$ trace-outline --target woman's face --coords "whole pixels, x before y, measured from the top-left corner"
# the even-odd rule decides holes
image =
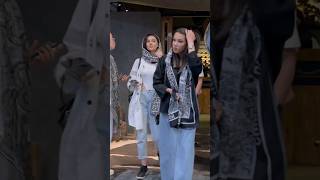
[[[178,32],[176,32],[173,37],[172,44],[172,48],[174,53],[178,54],[184,51],[187,45],[186,39],[185,35]]]
[[[110,34],[110,50],[111,50],[115,49],[116,45],[115,39],[112,34],[111,32]]]
[[[157,37],[152,36],[148,36],[147,39],[146,43],[146,47],[149,52],[156,52],[158,48],[159,44],[158,46],[158,42],[156,38]]]

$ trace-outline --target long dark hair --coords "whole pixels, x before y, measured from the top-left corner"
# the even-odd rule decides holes
[[[174,31],[173,36],[171,42],[171,46],[173,42],[173,38],[176,33],[184,34],[186,42],[186,46],[182,53],[178,54],[172,52],[173,56],[172,57],[173,66],[174,68],[178,68],[182,69],[187,63],[187,61],[186,57],[188,53],[188,46],[187,42],[186,35],[185,31],[188,30],[185,28],[179,28]],[[200,38],[199,34],[196,32],[194,32],[196,37],[195,42],[194,40],[195,51],[197,52],[199,48]]]

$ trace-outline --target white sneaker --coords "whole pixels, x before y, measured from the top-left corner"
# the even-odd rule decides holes
[[[112,169],[110,169],[110,175],[111,177],[114,173],[114,170]]]

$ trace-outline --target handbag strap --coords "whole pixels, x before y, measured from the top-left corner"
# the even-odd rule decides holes
[[[140,70],[141,61],[141,57],[140,56],[137,70],[137,78],[141,79]]]

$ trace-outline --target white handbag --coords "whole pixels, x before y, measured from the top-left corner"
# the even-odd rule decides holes
[[[143,125],[144,119],[143,121],[144,116],[143,115],[143,110],[140,101],[140,96],[141,92],[139,91],[134,91],[132,98],[129,104],[128,115],[128,119],[129,125],[136,128],[136,130],[140,130],[144,128]]]
[[[136,130],[140,130],[145,128],[143,122],[146,122],[144,121],[145,115],[144,117],[143,111],[140,100],[141,90],[139,87],[138,89],[134,91],[129,104],[128,113],[128,119],[129,125],[136,128]],[[140,84],[142,81],[140,72],[141,70],[140,62],[139,61],[139,66],[137,70],[137,74],[135,78]]]

